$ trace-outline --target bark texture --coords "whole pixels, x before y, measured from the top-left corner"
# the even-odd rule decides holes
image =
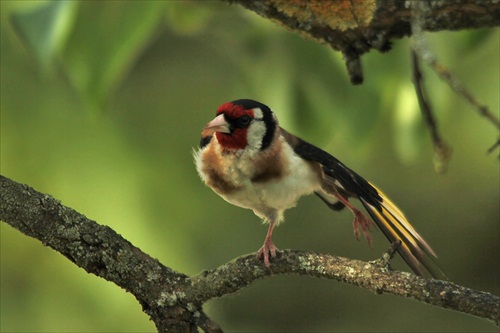
[[[409,273],[389,270],[388,263],[395,248],[376,262],[364,262],[330,255],[297,251],[280,251],[269,269],[255,259],[255,254],[243,256],[217,268],[191,277],[170,269],[140,250],[110,228],[99,224],[61,203],[49,195],[40,193],[30,187],[0,176],[0,219],[29,236],[39,240],[44,244],[61,253],[78,266],[121,287],[135,296],[160,332],[197,332],[198,328],[208,332],[222,331],[218,325],[204,314],[201,306],[208,300],[230,294],[246,287],[256,280],[283,274],[294,274],[335,280],[359,286],[379,294],[388,293],[487,319],[499,323],[500,298],[489,293],[469,289],[449,282],[423,278]]]
[[[390,50],[391,46],[391,40],[403,38],[412,34],[412,22],[413,18],[412,1],[382,0],[337,0],[333,1],[315,0],[225,0],[231,3],[236,3],[307,38],[311,38],[319,42],[330,46],[344,55],[348,72],[352,83],[357,84],[363,82],[363,77],[360,56],[373,49],[383,52]],[[429,31],[458,30],[493,27],[500,25],[500,2],[493,0],[471,1],[455,1],[451,0],[433,1],[418,0],[427,8],[422,18],[422,31]]]

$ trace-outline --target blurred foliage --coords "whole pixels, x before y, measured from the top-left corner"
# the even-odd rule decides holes
[[[331,152],[391,195],[440,255],[439,263],[452,281],[476,289],[499,293],[499,166],[495,154],[486,155],[486,150],[497,140],[498,132],[444,85],[430,70],[424,70],[425,80],[444,138],[455,148],[448,174],[433,173],[431,141],[422,123],[410,79],[408,40],[395,41],[394,49],[387,54],[371,53],[363,57],[366,82],[361,86],[350,86],[341,56],[326,47],[305,40],[237,6],[211,1],[1,1],[1,174],[58,198],[65,204],[115,230],[166,265],[186,274],[194,274],[260,248],[266,229],[251,212],[227,204],[199,181],[190,156],[204,124],[211,119],[218,104],[238,98],[253,98],[272,106],[284,127]],[[291,276],[262,280],[236,295],[208,302],[206,311],[228,331],[498,331],[493,324],[467,316],[333,282]],[[88,274],[57,253],[1,223],[1,331],[155,331],[135,299],[112,284]],[[278,247],[320,251],[365,260],[376,258],[389,246],[379,231],[374,233],[374,250],[353,238],[350,212],[333,213],[312,197],[302,199],[297,208],[287,212],[287,222],[275,232]],[[427,34],[435,53],[483,103],[499,113],[499,32],[494,29]],[[395,268],[407,269],[400,259],[394,259]]]

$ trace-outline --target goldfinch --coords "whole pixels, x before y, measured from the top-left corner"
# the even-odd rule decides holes
[[[216,117],[205,126],[201,136],[200,147],[194,154],[196,168],[203,182],[229,203],[244,208],[251,209],[259,217],[269,224],[263,246],[257,251],[257,258],[263,260],[265,266],[270,267],[270,258],[275,257],[277,249],[272,240],[273,228],[283,220],[285,210],[295,206],[298,199],[303,196],[314,193],[333,210],[340,210],[346,207],[354,214],[353,228],[357,239],[362,231],[368,242],[372,241],[368,230],[372,222],[359,210],[348,202],[349,198],[357,198],[390,242],[401,241],[398,252],[415,273],[422,276],[430,275],[435,277],[442,274],[432,260],[436,255],[432,249],[410,224],[402,212],[377,188],[325,151],[289,133],[279,126],[277,118],[268,106],[250,99],[241,99],[222,104],[216,111]]]

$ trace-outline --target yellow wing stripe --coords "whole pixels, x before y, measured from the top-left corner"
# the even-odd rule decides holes
[[[374,186],[381,199],[379,208],[367,203],[363,198],[359,198],[376,223],[390,241],[392,242],[400,240],[401,244],[398,251],[415,273],[424,276],[426,271],[430,273],[433,277],[446,278],[440,270],[433,262],[431,256],[436,257],[435,253],[428,244],[411,225],[399,208],[386,197],[383,192]]]
[[[397,227],[397,223],[395,226],[393,219],[390,223],[386,219],[376,208],[368,204],[367,203],[369,211],[374,219],[385,234],[388,239],[392,242],[399,240],[402,242],[398,250],[403,258],[412,269],[416,273],[422,276],[425,276],[424,269],[422,265],[419,260],[418,260],[409,246],[409,242],[413,248],[418,247],[414,240],[410,237],[406,236],[402,237],[395,231],[394,227]],[[403,233],[405,232],[403,229]]]
[[[421,245],[425,251],[435,257],[438,257],[434,251],[430,246],[413,227],[402,212],[393,202],[388,199],[386,195],[375,186],[370,183],[377,191],[382,198],[382,202],[381,202],[383,209],[387,211],[395,220],[392,217],[391,219],[401,232],[410,239],[413,238],[417,240],[419,248]],[[408,233],[410,233],[412,237],[408,237]],[[407,232],[404,231],[401,227],[405,228]]]

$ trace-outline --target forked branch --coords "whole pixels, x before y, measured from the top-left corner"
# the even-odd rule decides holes
[[[177,331],[196,332],[198,327],[209,332],[222,330],[202,312],[202,304],[211,299],[233,293],[244,288],[258,279],[284,274],[294,274],[331,279],[356,285],[377,293],[389,293],[494,321],[499,323],[500,298],[489,293],[469,289],[449,282],[422,278],[409,273],[393,271],[387,268],[388,254],[384,259],[369,263],[330,255],[287,250],[278,253],[269,270],[255,259],[255,254],[245,255],[215,269],[190,277],[164,266],[157,260],[146,254],[108,227],[100,225],[61,203],[52,197],[0,175],[1,204],[0,219],[29,236],[37,239],[65,256],[78,266],[123,288],[135,296],[160,332]]]
[[[237,3],[267,19],[271,20],[298,34],[321,43],[326,44],[343,54],[348,72],[352,83],[357,84],[363,82],[363,75],[360,57],[365,53],[373,49],[383,52],[390,50],[392,39],[398,39],[411,35],[412,14],[412,3],[419,2],[425,2],[430,9],[422,19],[422,31],[463,30],[477,28],[494,27],[500,25],[500,3],[494,0],[470,1],[398,1],[376,0],[338,0],[334,1],[312,0],[223,0],[230,3]]]

